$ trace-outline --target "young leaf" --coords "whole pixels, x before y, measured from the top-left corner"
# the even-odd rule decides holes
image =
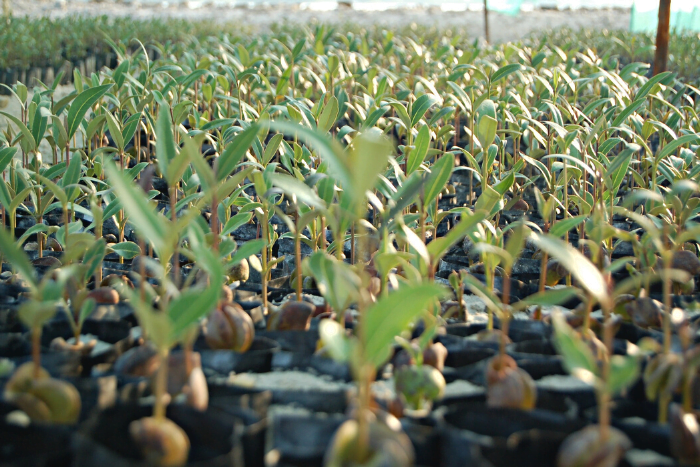
[[[414,148],[409,151],[407,161],[406,174],[409,175],[420,167],[420,164],[424,161],[429,149],[430,141],[430,132],[428,126],[424,124],[419,131],[414,143]]]
[[[216,170],[216,177],[219,182],[231,174],[243,158],[246,153],[256,139],[259,128],[255,123],[236,135],[234,139],[228,144],[218,160],[218,164]]]
[[[121,257],[127,259],[131,259],[141,254],[140,249],[138,245],[132,242],[123,242],[112,245],[109,248],[115,253]]]
[[[470,215],[462,214],[460,222],[450,229],[446,235],[430,242],[427,247],[432,259],[433,263],[436,264],[438,259],[445,255],[451,247],[475,229],[480,222],[485,219],[485,211],[478,211]]]
[[[610,361],[610,371],[607,384],[609,393],[613,396],[617,395],[623,390],[630,386],[636,381],[640,374],[639,363],[634,356],[613,355]]]
[[[327,349],[329,354],[333,360],[343,363],[349,361],[352,351],[352,341],[345,336],[345,329],[341,324],[334,320],[330,319],[324,319],[319,324],[319,337],[323,344],[324,349]]]
[[[343,313],[357,295],[359,293],[360,281],[357,275],[351,268],[351,266],[333,257],[322,251],[318,251],[311,255],[303,264],[316,281],[317,286],[322,295],[336,312]]]
[[[530,241],[534,243],[540,249],[547,252],[549,256],[558,260],[560,264],[570,272],[580,282],[583,287],[604,306],[612,306],[612,300],[605,279],[598,269],[579,251],[570,245],[561,240],[550,235],[543,235],[532,232],[529,237]]]
[[[490,79],[492,83],[497,82],[516,72],[522,70],[523,66],[517,63],[512,63],[514,64],[509,64],[504,66],[498,70],[492,75]]]
[[[310,187],[301,181],[289,175],[278,173],[269,174],[269,179],[272,184],[280,188],[289,196],[296,197],[297,200],[305,205],[319,209],[323,209],[326,207],[324,202],[318,196]]]
[[[13,115],[2,111],[0,111],[0,115],[4,116],[14,123],[18,128],[27,142],[29,151],[32,152],[36,150],[37,146],[37,142],[34,137],[32,133],[23,122]]]
[[[424,204],[429,205],[436,199],[438,195],[449,181],[454,167],[454,157],[450,154],[446,154],[431,166],[431,172],[427,177],[424,195]]]
[[[322,112],[318,119],[318,123],[317,127],[321,132],[326,133],[331,129],[337,118],[339,109],[338,101],[335,96],[331,96],[328,102],[324,107]]]
[[[15,242],[8,231],[7,232],[4,227],[0,229],[0,253],[2,253],[3,259],[8,262],[15,271],[18,272],[35,292],[38,287],[38,283],[35,275],[35,271],[30,261],[25,252],[20,249]]]
[[[364,339],[362,344],[366,361],[376,368],[382,364],[390,357],[391,349],[395,337],[405,330],[408,326],[412,322],[432,304],[437,300],[446,296],[447,292],[444,287],[433,283],[424,283],[426,284],[413,285],[406,290],[402,290],[391,293],[387,296],[382,298],[365,311],[364,322]]]
[[[259,253],[266,244],[266,239],[257,239],[248,241],[238,247],[235,253],[232,257],[227,263],[228,266],[231,267],[241,262],[241,261]]]
[[[170,109],[166,106],[161,106],[156,123],[156,157],[158,162],[158,166],[161,172],[166,179],[169,186],[174,186],[177,182],[171,175],[170,164],[178,155],[172,130],[173,125],[170,119]]]
[[[431,94],[424,94],[416,99],[416,100],[413,104],[411,111],[411,127],[414,127],[420,120],[424,116],[428,109],[439,102],[441,99]]]
[[[598,375],[598,367],[591,351],[587,344],[579,337],[573,329],[569,326],[561,313],[557,313],[553,315],[553,322],[555,333],[554,344],[558,352],[563,358],[564,367],[575,377],[582,369],[586,374]]]
[[[67,118],[68,128],[67,126],[68,139],[70,139],[74,136],[80,125],[87,111],[91,107],[113,87],[113,84],[107,84],[88,89],[80,93],[73,102],[70,107]]]
[[[549,233],[554,237],[562,237],[568,232],[577,227],[584,221],[588,218],[586,217],[588,216],[580,215],[558,221],[550,228]]]
[[[165,255],[163,254],[166,247],[165,239],[168,234],[168,228],[165,219],[154,211],[152,207],[142,192],[142,190],[128,180],[124,174],[110,161],[106,161],[105,170],[114,190],[119,197],[119,201],[130,218],[134,226],[143,238],[149,241],[162,259]]]

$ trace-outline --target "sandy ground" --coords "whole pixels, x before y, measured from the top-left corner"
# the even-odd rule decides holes
[[[436,25],[445,28],[455,27],[464,28],[472,37],[482,37],[484,33],[483,13],[476,11],[443,11],[438,8],[417,8],[382,11],[368,11],[345,8],[328,11],[315,11],[291,5],[281,5],[274,7],[262,7],[254,9],[216,5],[212,2],[197,1],[170,5],[166,2],[158,5],[106,1],[100,2],[89,2],[37,0],[11,0],[14,14],[19,15],[61,17],[76,15],[94,16],[106,14],[112,16],[127,16],[137,19],[164,17],[194,20],[214,20],[221,22],[239,23],[261,32],[274,23],[287,22],[297,24],[307,24],[314,21],[325,23],[340,24],[349,22],[364,25],[380,24],[390,27],[398,27],[414,24]],[[571,11],[539,10],[524,12],[516,17],[490,13],[491,38],[494,43],[518,40],[536,31],[553,28],[567,27],[575,29],[586,28],[609,29],[628,29],[630,21],[630,10],[613,9]]]

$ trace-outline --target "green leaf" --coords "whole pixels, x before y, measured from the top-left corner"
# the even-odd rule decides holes
[[[205,316],[209,314],[215,309],[220,297],[222,288],[221,281],[212,280],[210,286],[203,290],[195,288],[188,289],[184,291],[176,298],[171,301],[168,308],[168,314],[171,321],[170,338],[172,342],[176,342],[180,338],[183,333]]]
[[[478,121],[477,130],[477,138],[481,146],[485,150],[494,142],[496,135],[498,123],[496,119],[491,117],[487,115],[483,115]]]
[[[371,364],[376,368],[383,364],[391,355],[391,350],[395,337],[405,330],[415,319],[437,300],[446,296],[447,292],[445,288],[433,283],[424,283],[426,284],[413,285],[404,290],[396,291],[382,298],[365,311],[363,326],[365,332],[361,343],[367,363]]]
[[[331,129],[337,118],[339,110],[339,106],[337,98],[332,95],[328,102],[324,107],[322,112],[318,119],[318,123],[317,127],[321,132],[326,133]]]
[[[577,227],[584,221],[588,218],[586,217],[588,216],[581,215],[572,217],[557,221],[549,230],[549,234],[555,237],[562,237],[568,232]]]
[[[318,288],[322,295],[336,312],[340,314],[344,313],[346,308],[353,302],[359,293],[361,283],[359,278],[350,265],[338,260],[322,251],[317,251],[308,258],[304,263],[305,267],[315,279]]]
[[[352,341],[345,336],[345,329],[341,324],[334,320],[330,319],[324,319],[319,324],[319,337],[323,344],[323,348],[326,349],[333,360],[343,363],[349,361],[352,351]]]
[[[0,149],[0,173],[1,175],[16,155],[18,148],[16,147],[9,147]]]
[[[4,116],[13,122],[18,128],[27,142],[29,151],[32,152],[37,149],[37,143],[32,133],[23,122],[16,117],[8,113],[0,111],[0,114]]]
[[[479,223],[485,219],[486,213],[483,211],[478,211],[470,215],[463,213],[461,217],[461,221],[452,228],[448,232],[445,236],[435,239],[427,245],[428,251],[432,259],[433,264],[437,264],[437,260],[444,256],[451,247],[474,230]]]
[[[409,175],[419,168],[421,164],[425,159],[430,145],[430,132],[428,126],[424,124],[419,131],[414,143],[414,148],[409,151],[407,162],[406,175]]]
[[[162,258],[170,255],[164,255],[166,247],[165,239],[168,233],[167,221],[160,215],[156,213],[139,187],[134,184],[110,161],[105,161],[105,170],[111,184],[118,197],[123,208],[130,218],[133,225],[143,238],[151,243],[158,254]]]
[[[77,153],[74,153],[63,177],[61,181],[61,186],[65,189],[67,198],[71,200],[78,196],[80,189],[76,186],[80,179],[82,164],[81,154]]]
[[[553,288],[540,292],[536,293],[518,302],[514,306],[515,309],[523,310],[531,306],[555,306],[566,302],[576,296],[578,292],[576,288],[572,287]]]
[[[667,71],[654,76],[651,78],[640,88],[635,97],[635,101],[646,98],[646,97],[651,91],[655,85],[669,77],[674,73]]]
[[[615,119],[611,124],[612,127],[617,127],[621,124],[645,103],[645,98],[639,98],[633,102],[622,111]]]
[[[22,246],[29,237],[40,232],[44,233],[49,231],[49,227],[45,224],[35,224],[35,225],[26,230],[22,236],[18,240],[18,245]]]
[[[259,125],[252,125],[236,135],[234,139],[228,144],[219,158],[216,170],[216,179],[220,181],[231,175],[255,140],[259,129]]]
[[[438,195],[444,188],[449,181],[454,167],[454,157],[449,153],[444,155],[433,164],[431,168],[431,172],[427,177],[424,194],[424,204],[429,205],[436,199]]]
[[[95,308],[96,303],[93,298],[87,298],[83,303],[80,310],[78,317],[78,324],[82,324],[85,320],[92,312]]]
[[[332,139],[328,135],[316,130],[311,130],[295,123],[280,121],[269,122],[271,129],[290,135],[297,135],[299,139],[311,146],[328,165],[330,174],[345,188],[351,187],[353,178],[350,165],[347,158],[338,142]]]
[[[117,148],[120,152],[124,152],[124,141],[121,130],[120,125],[115,118],[110,112],[106,112],[105,116],[110,133],[115,144]]]
[[[393,149],[393,145],[390,140],[379,132],[368,130],[354,137],[352,150],[348,159],[351,177],[350,184],[342,186],[350,200],[352,213],[359,217],[365,210],[366,191],[373,189],[376,185],[379,175],[384,172],[388,163],[389,157]]]
[[[112,251],[121,257],[127,259],[131,259],[141,254],[139,246],[135,243],[126,241],[120,243],[114,244],[109,247]]]
[[[424,94],[417,98],[413,105],[411,109],[411,127],[415,126],[425,114],[429,108],[441,101],[439,98],[431,94]]]
[[[174,186],[178,180],[174,180],[171,175],[170,164],[178,155],[172,130],[173,126],[170,117],[170,109],[166,106],[161,106],[156,123],[156,156],[159,168],[161,172],[166,179],[169,186]]]
[[[497,82],[518,71],[520,71],[523,67],[522,65],[515,63],[509,64],[504,66],[498,70],[491,76],[490,80],[492,83]]]
[[[248,241],[238,247],[235,253],[227,264],[230,267],[234,266],[239,263],[244,259],[248,258],[259,253],[266,244],[266,239],[257,239]]]
[[[24,251],[19,248],[10,234],[5,228],[0,228],[0,248],[4,261],[8,262],[14,270],[23,277],[35,292],[38,288],[38,283],[35,275],[35,271],[28,257]]]
[[[227,221],[222,230],[221,235],[226,236],[228,235],[250,221],[252,217],[252,213],[239,213],[233,216]]]
[[[106,253],[106,242],[104,238],[101,238],[93,243],[91,247],[88,249],[83,258],[83,264],[86,266],[85,275],[86,280],[93,275],[103,260]]]
[[[38,175],[40,180],[52,193],[58,199],[62,206],[67,206],[68,202],[68,197],[64,190],[59,186],[47,178],[42,175]]]
[[[107,91],[113,87],[113,84],[107,84],[88,89],[80,93],[71,104],[67,118],[68,128],[67,126],[68,139],[70,139],[74,136],[80,125],[88,109],[107,93]]]
[[[265,148],[261,161],[262,165],[265,166],[270,162],[275,155],[285,135],[278,133],[273,136],[268,143]]]
[[[311,207],[319,209],[325,209],[326,206],[323,200],[319,198],[313,189],[301,181],[289,175],[278,173],[273,173],[269,175],[269,181],[274,185],[280,188],[290,197],[295,197],[297,201]],[[263,193],[259,195],[265,195]]]
[[[683,136],[665,145],[662,150],[658,153],[655,159],[657,163],[663,159],[669,156],[679,147],[686,144],[694,144],[700,141],[700,134],[692,134]]]
[[[605,176],[610,180],[610,184],[609,189],[612,197],[614,198],[626,175],[632,156],[642,148],[635,144],[630,144],[628,147],[615,157],[606,170]]]
[[[554,258],[580,282],[581,286],[585,289],[604,306],[612,306],[612,300],[609,294],[607,284],[601,272],[579,251],[572,246],[560,239],[549,235],[543,235],[532,232],[529,238],[531,242],[540,249],[548,253],[550,257]]]
[[[555,333],[553,342],[558,352],[563,358],[563,363],[568,372],[577,377],[583,376],[585,382],[591,383],[587,376],[591,375],[598,376],[598,368],[593,355],[589,347],[568,324],[561,313],[557,313],[553,315],[553,322]]]
[[[610,371],[607,383],[608,391],[611,396],[615,396],[625,389],[632,385],[638,379],[640,372],[639,363],[635,357],[631,356],[613,355],[610,361]]]

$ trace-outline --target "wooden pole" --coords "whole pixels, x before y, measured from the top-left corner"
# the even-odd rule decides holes
[[[671,7],[671,0],[660,0],[658,15],[658,23],[654,64],[654,76],[667,70],[670,23]]]
[[[484,8],[484,20],[485,34],[486,42],[490,44],[490,32],[489,28],[488,7],[488,0],[483,0]]]

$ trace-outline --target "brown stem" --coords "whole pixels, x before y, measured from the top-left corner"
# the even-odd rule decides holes
[[[295,236],[295,250],[296,272],[297,283],[296,286],[296,295],[297,301],[301,302],[302,290],[302,277],[301,254],[301,235],[299,231],[301,227],[297,225]]]
[[[218,202],[216,198],[216,193],[214,193],[212,197],[212,203],[210,223],[210,228],[213,234],[213,238],[212,247],[214,251],[218,251],[219,247],[219,232],[218,211],[217,206]]]
[[[161,420],[165,419],[166,406],[164,398],[165,397],[167,380],[168,362],[169,349],[161,349],[159,353],[159,365],[156,376],[154,388],[155,401],[154,406],[154,418]]]
[[[262,291],[263,311],[267,313],[267,308],[268,304],[267,300],[268,276],[268,246],[267,244],[269,240],[268,228],[267,219],[267,215],[265,215],[265,219],[262,223],[263,238],[265,242],[264,246],[262,250]]]
[[[41,335],[42,331],[41,326],[36,326],[32,331],[32,359],[34,367],[34,378],[38,379],[40,375],[41,361]]]
[[[510,275],[510,270],[508,270],[504,273],[503,278],[502,311],[501,336],[499,346],[499,350],[502,362],[505,354],[507,336],[508,336],[510,320],[510,312],[508,311],[509,305],[511,284]]]
[[[180,269],[179,246],[179,241],[177,241],[174,246],[173,255],[173,278],[176,285],[178,285],[180,281]],[[176,205],[177,201],[177,186],[171,186],[170,189],[170,201],[171,221],[174,227],[177,221]]]
[[[64,243],[65,245],[65,253],[67,254],[68,247],[69,231],[69,218],[68,213],[67,206],[63,206],[63,214],[65,229]]]

